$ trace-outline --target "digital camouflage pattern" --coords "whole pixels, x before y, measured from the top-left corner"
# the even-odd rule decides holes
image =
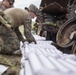
[[[19,26],[24,25],[24,34],[26,38],[29,43],[31,42],[35,42],[35,40],[31,33],[31,18],[28,12],[28,11],[20,9],[14,8],[10,8],[6,10],[5,9],[3,18],[6,22],[7,20],[7,23],[11,25],[12,28],[8,29],[6,23],[4,26],[4,20],[3,23],[1,21],[2,24],[0,26],[0,37],[3,43],[3,47],[2,45],[0,53],[7,54],[13,54],[14,51],[19,50],[20,46],[20,42],[19,44],[20,41],[24,41],[24,38],[23,38],[21,33],[18,28]]]
[[[39,12],[38,8],[34,5],[32,4],[31,3],[28,9],[32,11],[37,15]]]
[[[0,61],[1,59],[0,64],[6,65],[4,66],[8,66],[8,70],[7,68],[6,72],[5,72],[1,75],[19,75],[20,69],[20,63],[21,57],[13,55],[12,56],[13,52],[14,52],[20,49],[20,46],[18,38],[15,33],[12,29],[7,29],[5,26],[1,25],[0,26]],[[3,54],[5,55],[2,55]],[[6,56],[6,54],[7,54],[7,55]]]
[[[5,15],[0,15],[0,60],[2,59],[2,61],[0,61],[0,65],[1,64],[10,66],[9,67],[9,69],[4,73],[1,75],[19,75],[20,68],[20,57],[18,56],[13,56],[12,54],[16,55],[14,54],[18,51],[20,51],[20,41],[25,41],[25,40],[22,36],[22,35],[19,30],[19,28],[18,30],[19,26],[23,25],[24,27],[24,34],[26,38],[29,43],[32,42],[36,42],[34,38],[31,33],[31,18],[29,12],[25,10],[13,8],[12,8],[5,10],[3,13]],[[9,27],[8,29],[8,25],[12,25]],[[0,12],[2,13],[2,11]],[[19,61],[17,61],[18,59]],[[5,55],[2,55],[3,54]]]
[[[12,9],[2,12],[4,11],[1,11],[2,10],[6,10],[5,9],[2,5],[2,2],[0,2],[0,57],[0,61],[1,59],[0,64],[1,64],[5,65],[9,67],[7,71],[2,74],[3,75],[19,75],[20,69],[20,63],[21,57],[17,56],[13,56],[12,54],[17,53],[14,51],[20,51],[20,41],[24,41],[24,40],[18,28],[20,25],[24,25],[24,30],[25,30],[24,32],[26,37],[29,42],[35,41],[35,40],[31,34],[31,20],[30,16],[27,11],[24,11],[19,9],[13,10],[15,9],[10,10]],[[14,11],[12,14],[11,12],[14,10]],[[11,27],[12,25],[12,29]],[[5,55],[2,55],[3,54]]]
[[[21,70],[20,65],[21,57],[17,56],[9,55],[4,55],[0,54],[0,64],[7,66],[9,68],[1,75],[21,75],[19,74],[20,72],[20,68]]]
[[[21,48],[20,47],[19,41],[15,33],[12,29],[7,29],[5,26],[1,25],[0,26],[0,36],[2,43],[2,45],[0,53],[5,54],[13,54],[13,52]]]
[[[19,26],[23,25],[24,27],[24,34],[26,38],[29,43],[31,42],[35,42],[35,40],[31,33],[31,19],[30,15],[28,11],[16,8],[11,8],[4,11],[4,12],[8,18],[7,20],[9,21],[10,19],[11,25],[13,29],[17,35],[20,41],[24,40],[23,39],[23,38],[18,28]]]

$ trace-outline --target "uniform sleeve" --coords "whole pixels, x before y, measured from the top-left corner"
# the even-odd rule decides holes
[[[25,40],[22,35],[18,27],[17,26],[14,30],[17,36],[20,41],[24,41]]]
[[[31,24],[32,22],[30,17],[29,14],[28,14],[25,19],[24,28],[24,34],[26,38],[29,43],[31,42],[35,42],[35,40],[31,33]]]

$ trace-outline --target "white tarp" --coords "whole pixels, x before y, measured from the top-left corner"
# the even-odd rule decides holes
[[[76,60],[76,56],[72,54],[67,54],[63,53],[55,47],[56,46],[51,45],[52,41],[44,41],[44,40],[43,38],[39,36],[35,36],[36,39],[37,37],[36,41],[37,39],[37,44],[31,43],[30,44],[26,42],[22,45],[22,44],[21,42],[21,47],[23,56],[21,62],[22,66],[22,70],[23,68],[25,72],[24,71],[23,75],[76,75],[76,62],[75,64]],[[22,75],[21,73],[20,75]]]
[[[8,69],[9,68],[3,65],[0,65],[0,75]]]

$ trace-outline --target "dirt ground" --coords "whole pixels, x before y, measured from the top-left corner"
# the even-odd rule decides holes
[[[20,66],[21,64],[20,63],[21,57],[17,56],[9,55],[4,55],[0,54],[0,64],[7,66],[8,66],[8,70],[7,70],[1,75],[19,75],[20,70]]]

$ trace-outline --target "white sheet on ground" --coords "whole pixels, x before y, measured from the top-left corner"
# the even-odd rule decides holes
[[[0,75],[8,69],[9,68],[3,65],[0,65]]]
[[[22,74],[19,75],[52,75],[50,74],[55,75],[76,75],[76,62],[75,64],[76,60],[76,56],[72,54],[67,54],[63,53],[55,47],[56,46],[51,45],[52,41],[44,41],[42,37],[38,36],[34,36],[37,38],[37,44],[31,43],[30,44],[26,42],[22,45],[22,42],[20,48],[21,48],[23,56],[21,61],[22,67],[22,71],[24,68],[25,72]]]

